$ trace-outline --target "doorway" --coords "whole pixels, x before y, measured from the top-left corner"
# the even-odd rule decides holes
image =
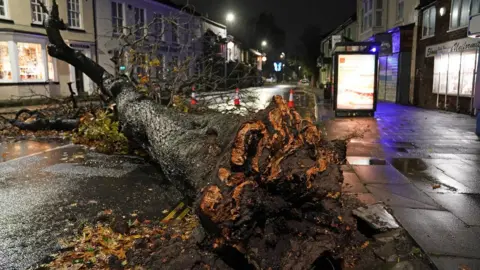
[[[93,83],[88,76],[83,73],[78,69],[70,65],[69,67],[70,71],[70,82],[72,82],[72,88],[76,95],[90,95],[94,93],[94,85]],[[79,48],[75,47],[75,49],[80,51],[86,56],[90,58],[91,58],[92,54],[90,48]]]

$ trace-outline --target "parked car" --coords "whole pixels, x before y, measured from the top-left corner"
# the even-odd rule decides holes
[[[304,78],[305,79],[301,79],[298,83],[299,86],[309,86],[310,83],[309,80]]]
[[[269,77],[271,78],[267,78],[266,81],[266,82],[271,83],[276,83],[277,82],[277,78],[275,77]]]

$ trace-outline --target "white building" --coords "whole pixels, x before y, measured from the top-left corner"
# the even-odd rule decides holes
[[[358,24],[356,14],[349,18],[343,23],[325,36],[321,41],[320,50],[321,54],[320,65],[320,77],[319,81],[322,85],[333,81],[331,77],[332,71],[332,56],[334,47],[337,42],[353,41],[357,41],[358,37]]]
[[[39,4],[39,0],[2,0],[0,4],[0,100],[6,100],[14,98],[37,95],[48,96],[69,96],[68,82],[72,82],[73,89],[78,93],[93,93],[95,86],[89,78],[67,63],[49,56],[47,52],[48,39],[44,28],[42,24],[44,16]],[[66,23],[67,29],[61,32],[68,45],[83,52],[87,56],[95,59],[95,45],[93,7],[92,1],[84,0],[57,0],[60,16]],[[51,0],[42,0],[47,6],[52,3]]]

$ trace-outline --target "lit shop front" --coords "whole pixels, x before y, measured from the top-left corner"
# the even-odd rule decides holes
[[[75,82],[79,76],[82,76],[81,80],[85,81],[83,74],[76,74],[74,68],[63,62],[49,56],[47,52],[47,39],[46,35],[14,32],[2,32],[0,35],[0,100],[4,100],[21,97],[60,96],[68,95],[67,82],[71,81]],[[91,87],[88,87],[89,92]]]
[[[432,92],[435,96],[436,102],[436,107],[440,109],[455,110],[461,112],[468,112],[473,113],[473,103],[475,91],[475,80],[478,57],[478,48],[480,44],[479,40],[469,38],[465,38],[460,40],[456,40],[427,47],[426,50],[426,57],[430,57],[434,58],[433,78]]]

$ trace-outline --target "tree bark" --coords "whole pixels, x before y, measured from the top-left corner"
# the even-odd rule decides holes
[[[211,113],[200,115],[180,113],[159,105],[136,91],[134,84],[124,77],[115,78],[92,60],[67,46],[63,40],[59,30],[65,26],[58,16],[58,6],[54,0],[52,9],[45,25],[50,43],[48,50],[49,54],[80,69],[99,85],[103,93],[115,101],[120,122],[126,136],[141,145],[160,166],[166,177],[188,197],[196,200],[196,212],[209,236],[203,244],[206,249],[215,251],[222,256],[234,252],[246,257],[251,265],[258,269],[306,269],[314,265],[318,257],[327,253],[343,256],[348,253],[348,248],[358,240],[355,222],[340,196],[342,180],[340,165],[345,158],[345,144],[341,142],[328,142],[322,139],[320,131],[310,122],[302,120],[298,113],[288,107],[281,97],[276,96],[268,108],[252,116],[246,117],[231,114]]]

